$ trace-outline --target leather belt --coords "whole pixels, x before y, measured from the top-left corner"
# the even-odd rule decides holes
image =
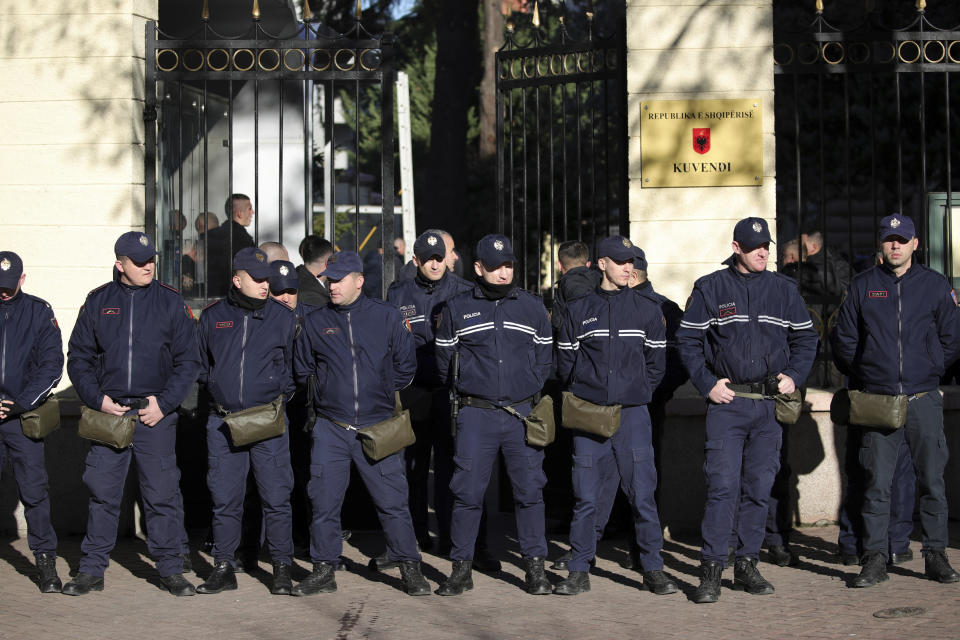
[[[752,383],[745,383],[741,384],[733,383],[727,383],[727,387],[739,396],[755,399],[771,399],[780,393],[777,385],[765,382],[756,382]]]
[[[122,406],[126,406],[137,410],[146,409],[148,405],[148,401],[146,397],[125,397],[121,398],[113,398],[114,402]]]
[[[487,400],[472,396],[460,396],[460,402],[461,406],[467,406],[475,408],[490,409],[503,409],[505,405],[497,405]],[[532,396],[505,406],[513,408],[523,404],[536,404],[535,400],[537,396]]]

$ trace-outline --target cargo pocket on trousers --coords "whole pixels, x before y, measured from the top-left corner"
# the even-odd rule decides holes
[[[724,441],[721,439],[709,439],[705,441],[704,450],[704,471],[705,477],[709,480],[712,476],[725,473],[725,466],[722,453],[724,446]]]
[[[596,487],[600,480],[593,478],[593,457],[590,455],[572,455],[573,463],[571,476],[574,493],[576,497],[582,500],[595,502],[598,499]]]
[[[462,501],[468,504],[472,504],[468,494],[471,485],[472,465],[472,458],[468,457],[455,455],[453,459],[454,465],[454,470],[449,487],[452,493]]]
[[[384,485],[399,496],[402,496],[405,505],[407,501],[408,487],[405,477],[403,458],[401,453],[396,453],[390,455],[376,463]]]
[[[633,467],[631,480],[632,484],[631,489],[636,496],[652,495],[656,488],[657,478],[652,448],[640,448],[632,450],[632,457]]]

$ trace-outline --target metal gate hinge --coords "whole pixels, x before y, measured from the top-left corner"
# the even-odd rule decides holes
[[[151,105],[146,105],[143,110],[143,118],[144,122],[152,122],[157,120],[157,110],[155,106]]]

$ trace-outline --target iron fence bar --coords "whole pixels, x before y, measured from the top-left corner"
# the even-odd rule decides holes
[[[794,142],[796,193],[796,215],[797,221],[796,232],[798,259],[802,256],[801,245],[801,239],[803,208],[801,151],[800,144],[800,125],[799,94],[799,77],[794,75],[793,79],[794,101],[793,107],[794,117]]]
[[[547,88],[548,93],[549,133],[549,172],[550,196],[549,200],[550,216],[550,222],[549,275],[551,283],[555,281],[555,252],[553,248],[557,246],[556,229],[556,213],[555,154],[555,139],[554,128],[555,124],[554,101],[554,90],[551,86]]]
[[[540,263],[539,256],[542,249],[542,238],[541,233],[542,218],[541,214],[542,204],[541,141],[541,124],[540,87],[534,87],[535,129],[536,142],[535,153],[536,178],[535,182],[536,194],[536,244],[535,251],[537,256],[536,265],[536,276],[538,291],[542,284],[540,272]],[[525,270],[530,270],[525,266]]]
[[[589,156],[588,165],[590,169],[590,212],[593,223],[593,232],[595,243],[597,236],[597,223],[598,215],[596,195],[597,190],[596,185],[596,156],[597,158],[595,139],[596,119],[594,82],[589,82],[587,86],[588,116],[590,120],[589,125]],[[609,214],[605,213],[604,221]]]
[[[603,102],[602,119],[600,126],[603,132],[602,139],[607,143],[603,145],[603,175],[604,207],[606,214],[607,228],[604,235],[608,235],[612,224],[612,213],[613,209],[611,195],[611,187],[610,162],[611,150],[609,124],[610,120],[609,89],[609,85],[605,82],[601,85],[603,90],[601,92]],[[618,232],[623,232],[620,223],[618,219]]]
[[[581,104],[580,85],[575,83],[573,86],[573,95],[575,99],[576,109],[576,166],[577,210],[577,216],[578,238],[580,237],[583,224],[583,212],[582,208],[583,202],[582,173],[582,152],[581,143],[582,139],[581,124]],[[592,239],[593,244],[591,254],[596,260],[596,246],[595,229]]]
[[[156,219],[156,206],[157,186],[156,177],[157,157],[156,152],[157,144],[157,117],[156,70],[155,65],[146,64],[145,73],[145,96],[143,113],[144,127],[145,161],[144,167],[145,197],[144,226],[145,235],[156,240],[157,236]],[[156,21],[147,21],[145,25],[145,51],[146,59],[151,60],[151,56],[155,56],[156,40]]]
[[[285,81],[281,78],[279,81],[278,147],[278,241],[281,245],[283,241],[283,208],[284,186],[284,174],[283,170],[284,166],[283,158],[284,150],[284,110],[285,106],[284,99],[284,87]]]
[[[525,87],[521,89],[521,110],[522,134],[521,138],[522,152],[522,173],[523,177],[522,208],[522,225],[523,233],[520,234],[521,246],[521,255],[525,261],[527,255],[527,236],[526,231],[528,227],[528,212],[527,207],[529,200],[528,165],[528,143],[527,120],[527,92]],[[527,266],[529,265],[523,264],[523,287],[528,289]],[[515,230],[511,230],[514,241],[516,245]]]
[[[203,150],[202,154],[203,160],[202,166],[203,172],[202,189],[203,187],[203,212],[209,211],[208,201],[209,197],[209,173],[208,168],[209,157],[208,153],[207,118],[207,108],[208,90],[207,81],[203,81],[202,102],[199,118],[197,118],[198,126],[198,135],[203,135]],[[205,292],[209,291],[210,284],[208,274],[205,280]],[[210,254],[206,252],[204,258],[205,266],[209,264],[210,260]],[[229,153],[232,160],[232,140],[227,144],[230,144]],[[230,248],[232,258],[232,235],[231,233]],[[229,225],[231,219],[228,215],[228,219],[225,224]],[[232,163],[230,168],[232,171]]]
[[[876,230],[880,218],[879,213],[879,204],[877,190],[876,134],[874,107],[876,92],[876,75],[871,73],[869,76],[870,84],[869,99],[871,154],[871,190],[873,209],[873,223],[872,228]]]
[[[355,101],[354,108],[354,147],[355,151],[354,182],[354,205],[355,209],[354,214],[355,238],[358,254],[361,250],[360,244],[361,240],[360,221],[360,160],[361,156],[360,147],[360,85],[359,81],[354,81],[354,97]],[[383,228],[381,220],[380,230],[382,235]],[[382,260],[385,264],[385,253]],[[382,245],[382,249],[386,249],[385,245]],[[383,275],[382,269],[380,274]]]
[[[505,174],[505,164],[504,135],[503,126],[496,126],[496,155],[498,184],[503,187],[497,190],[496,198],[497,204],[497,230],[499,234],[504,234],[506,188],[507,182]],[[500,77],[501,71],[499,60],[496,60],[496,112],[498,121],[503,122],[506,117],[506,113]]]
[[[822,227],[825,231],[826,226],[825,191],[825,158],[824,135],[824,116],[823,93],[823,76],[817,76],[818,126],[818,197],[817,206],[818,226]],[[803,262],[801,262],[801,272],[803,269]],[[810,226],[808,221],[805,226]],[[827,239],[824,237],[824,244]],[[803,291],[801,284],[801,292]]]
[[[897,166],[897,190],[898,212],[903,213],[903,199],[902,152],[902,142],[901,97],[900,76],[895,74],[895,93],[896,115],[896,134]]]
[[[507,147],[507,151],[509,160],[509,205],[510,221],[509,230],[504,234],[512,239],[514,234],[516,209],[515,204],[515,165],[514,132],[515,124],[514,101],[514,90],[510,90],[508,94],[510,98],[509,109],[509,143]]]
[[[229,231],[227,243],[229,247],[231,263],[232,268],[232,261],[233,251],[232,244],[233,240],[232,225],[232,213],[233,201],[232,197],[235,190],[234,179],[234,151],[235,147],[234,142],[233,111],[233,82],[231,79],[228,83],[228,91],[231,98],[228,102],[228,109],[227,113],[228,123],[227,131],[228,139],[228,197],[230,201],[230,210],[226,212],[228,218],[224,223]],[[206,277],[205,294],[209,294],[210,286],[209,276]],[[210,260],[209,252],[205,256],[205,264],[209,266]],[[214,290],[218,290],[222,285],[217,283]],[[205,211],[207,208],[205,194]]]
[[[336,148],[334,120],[334,100],[335,80],[330,80],[324,88],[325,139],[330,152],[325,156],[324,167],[325,179],[324,183],[325,189],[325,201],[327,205],[325,213],[325,226],[329,227],[331,236],[330,240],[332,244],[337,245],[336,232],[336,186],[335,163]]]
[[[845,176],[845,186],[847,205],[847,240],[849,249],[848,254],[852,254],[853,240],[853,210],[851,176],[850,143],[851,132],[850,123],[849,82],[848,76],[844,75],[843,80],[844,114],[844,154]],[[826,269],[824,269],[824,291],[827,286],[827,278]],[[848,264],[852,264],[852,255],[847,255]],[[823,251],[826,251],[826,236],[824,236]]]
[[[922,69],[919,75],[920,95],[920,115],[919,120],[920,130],[919,134],[920,140],[920,192],[921,198],[920,202],[921,212],[927,206],[927,168],[926,145],[926,90],[925,73]],[[920,215],[918,221],[921,226],[923,245],[922,253],[925,258],[924,262],[929,266],[930,229],[927,221],[928,215]],[[923,31],[923,17],[921,15],[920,26]]]
[[[177,158],[181,168],[178,172],[177,189],[177,201],[181,210],[185,209],[184,205],[183,190],[183,168],[181,160],[183,157],[183,129],[182,106],[182,82],[178,81],[176,85],[178,93],[177,100]],[[195,286],[196,284],[196,276],[198,275],[195,270]],[[206,255],[205,249],[203,254]]]
[[[560,85],[561,97],[561,137],[562,141],[561,150],[562,156],[561,160],[562,170],[562,178],[561,182],[562,188],[562,208],[564,239],[570,240],[569,219],[569,186],[567,181],[568,175],[567,151],[568,147],[567,116],[567,85],[565,83]],[[576,237],[578,241],[581,240],[580,228],[578,226]]]
[[[617,90],[619,108],[618,119],[618,127],[619,185],[619,193],[618,198],[620,214],[620,230],[622,234],[628,233],[629,223],[629,160],[628,131],[627,64],[626,29],[626,17],[620,18],[617,40],[618,61]]]
[[[952,219],[953,200],[952,187],[951,140],[950,95],[950,75],[945,73],[944,78],[945,88],[944,92],[945,102],[945,127],[946,133],[945,144],[946,156],[945,161],[947,198],[945,209],[945,236],[948,241],[944,243],[946,248],[944,269],[951,281],[951,286],[955,285],[953,279],[957,275],[953,272]]]
[[[305,237],[313,233],[314,217],[312,202],[312,169],[313,141],[311,131],[313,116],[313,82],[304,79],[301,83],[302,105],[303,162],[304,166],[303,176],[304,190],[304,227]]]
[[[394,183],[394,88],[395,74],[393,66],[393,56],[384,54],[381,69],[382,76],[381,85],[381,175],[383,196],[382,201],[382,223],[384,252],[383,261],[382,295],[385,300],[387,289],[394,279],[395,267],[393,244],[395,222],[394,211],[395,192]]]

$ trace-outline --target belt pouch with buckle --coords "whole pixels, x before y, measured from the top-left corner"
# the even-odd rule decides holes
[[[283,411],[283,397],[282,395],[269,404],[256,406],[226,415],[222,419],[228,426],[233,444],[239,447],[282,435],[286,428]]]
[[[619,430],[621,419],[621,405],[598,405],[580,398],[569,392],[563,392],[562,411],[562,424],[565,428],[577,430],[607,438],[611,437]]]
[[[875,394],[849,389],[850,413],[849,419],[851,424],[888,429],[899,429],[905,425],[908,401],[907,395],[893,395]]]
[[[553,399],[549,396],[544,396],[536,404],[528,415],[524,416],[511,406],[500,407],[514,417],[522,421],[525,426],[525,436],[526,442],[529,446],[544,447],[552,443],[555,439],[555,421]],[[497,407],[491,404],[491,408]]]
[[[361,444],[365,454],[373,460],[378,461],[415,443],[416,439],[411,423],[410,412],[402,407],[397,392],[394,416],[388,419],[359,430],[358,433],[362,440]]]
[[[20,416],[22,433],[27,437],[34,439],[42,439],[58,428],[60,424],[60,413],[58,400],[51,396],[48,400],[32,410],[25,412]]]
[[[81,412],[81,416],[78,427],[78,436],[118,449],[124,449],[130,446],[133,440],[137,417],[133,415],[124,415],[118,416],[98,411],[84,405]]]
[[[800,418],[803,404],[800,389],[795,389],[792,393],[788,394],[780,393],[775,396],[776,406],[775,410],[776,420],[782,424],[794,425]]]

